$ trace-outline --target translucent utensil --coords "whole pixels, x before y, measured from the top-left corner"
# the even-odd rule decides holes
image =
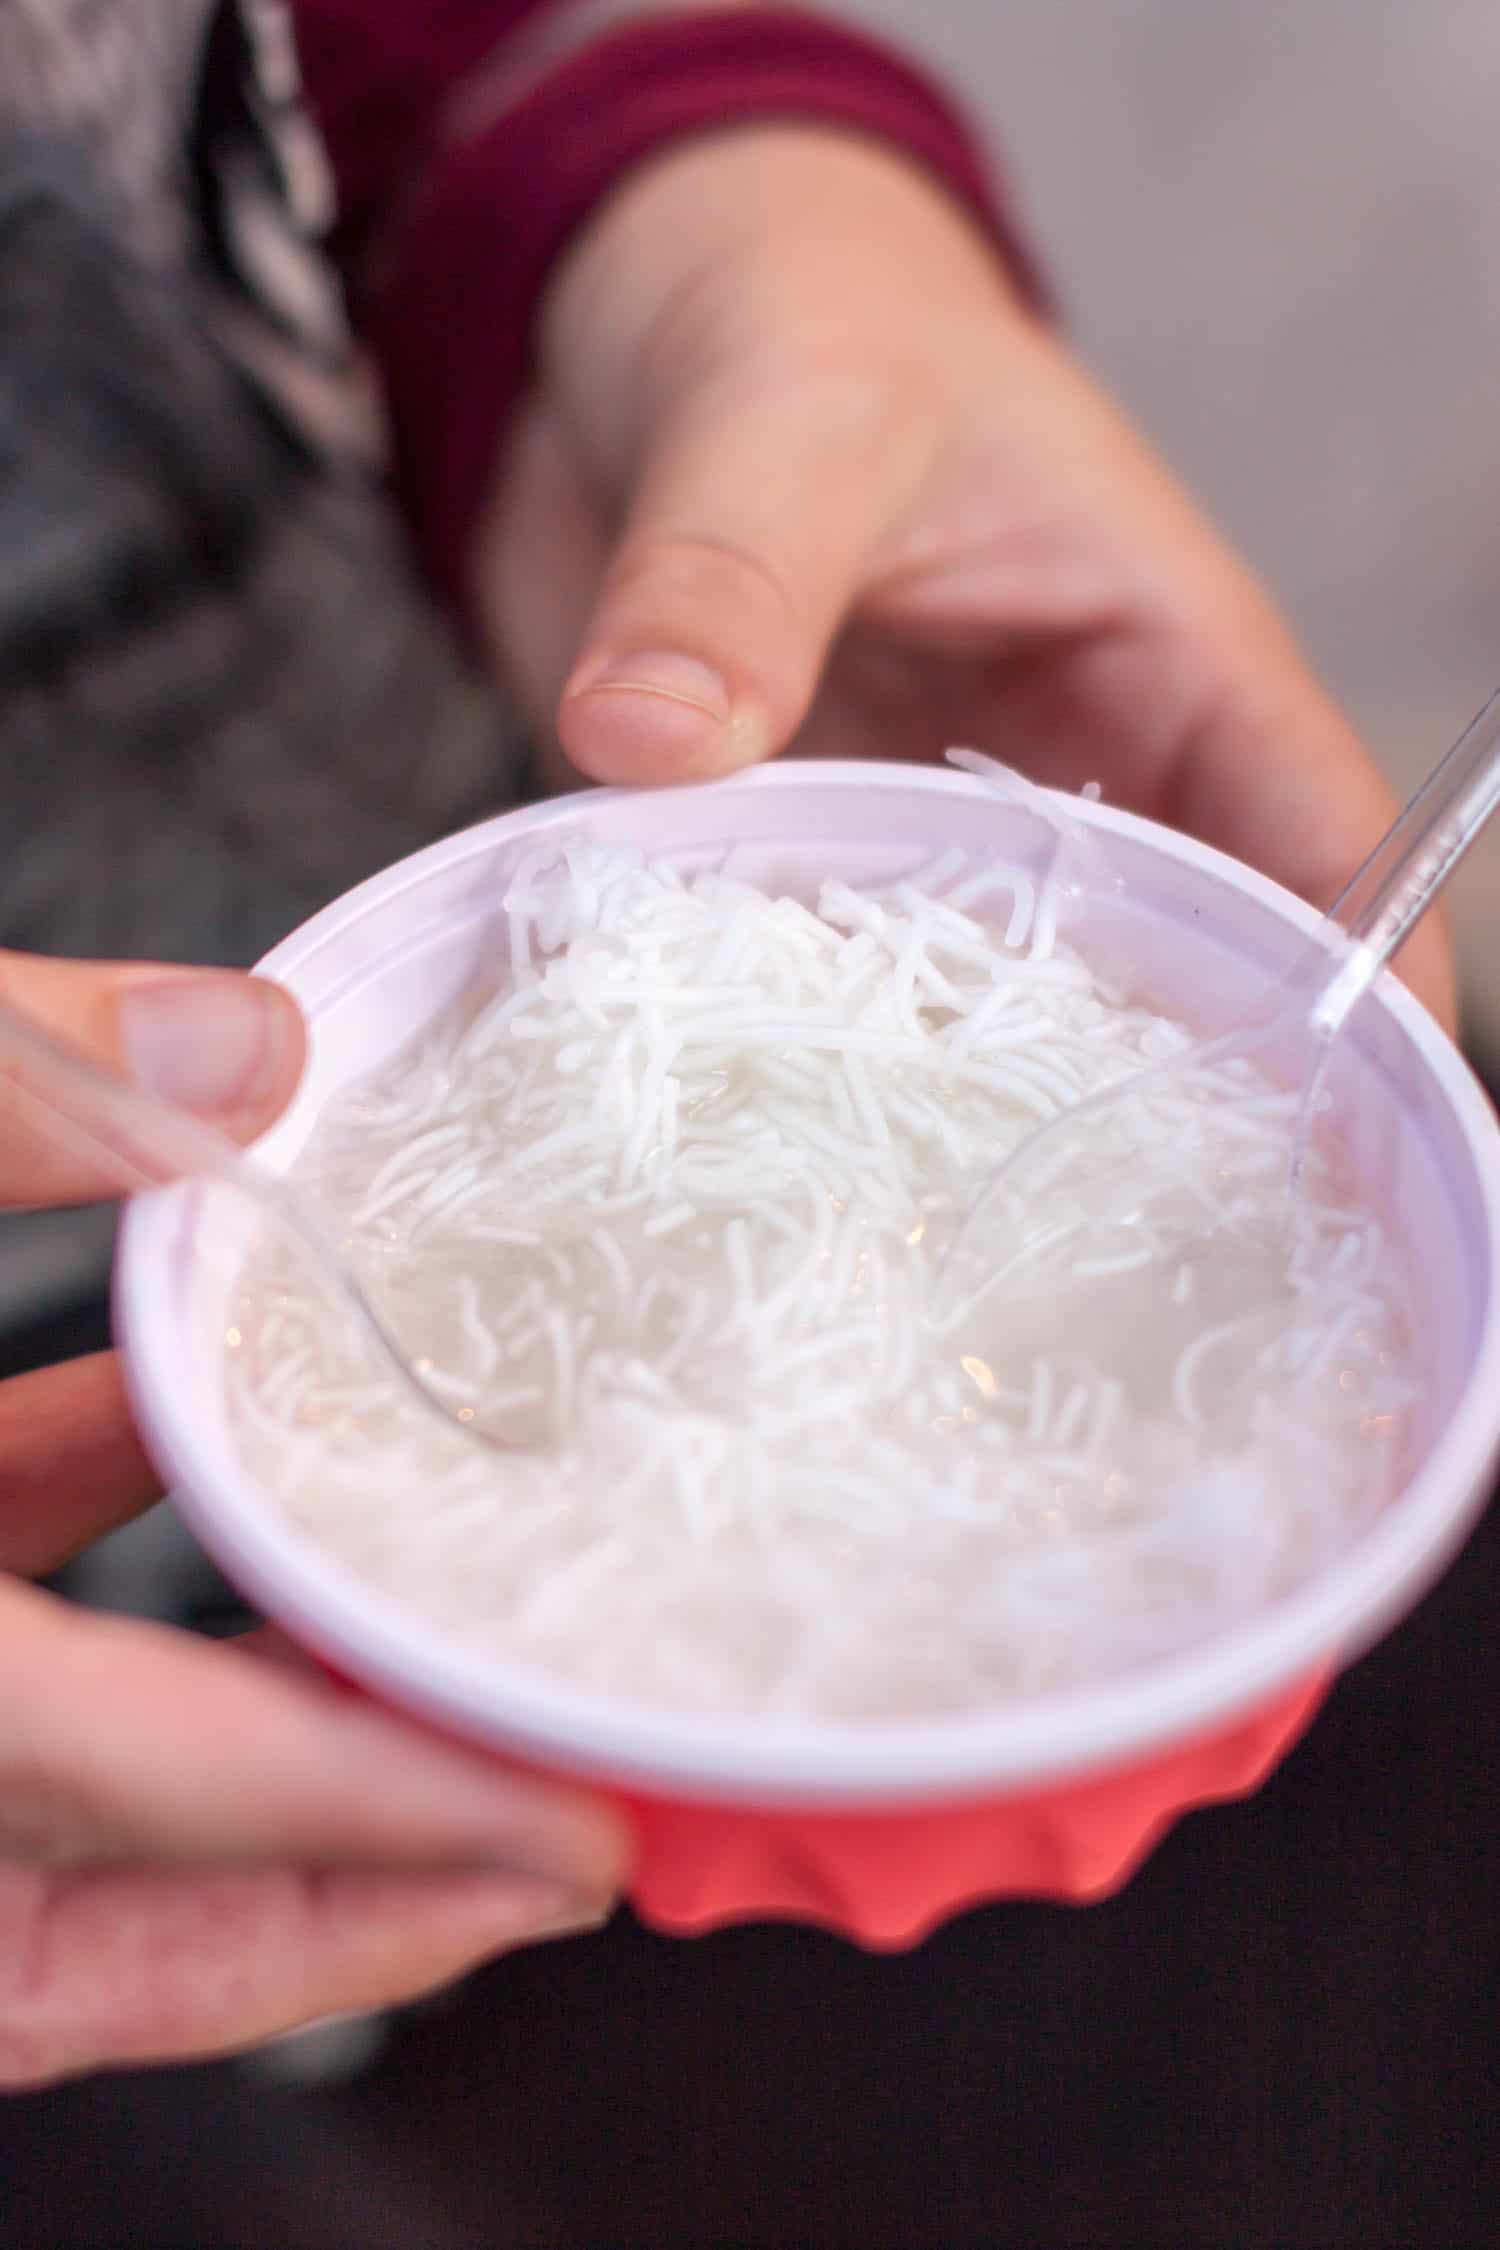
[[[1498,689],[1417,792],[1329,911],[1318,940],[1310,942],[1271,1009],[1225,1034],[1193,1044],[1165,1063],[1134,1071],[1045,1121],[1025,1138],[998,1169],[964,1218],[935,1279],[928,1310],[939,1328],[950,1328],[1007,1277],[1015,1277],[1033,1256],[1094,1227],[1130,1228],[1134,1214],[1119,1203],[1121,1179],[1139,1158],[1109,1127],[1138,1096],[1166,1089],[1187,1072],[1252,1060],[1276,1040],[1298,1032],[1309,1042],[1288,1184],[1294,1191],[1316,1102],[1335,1042],[1357,1007],[1500,805],[1500,693]],[[1026,1224],[1044,1194],[1064,1215],[1039,1230]],[[1330,967],[1329,932],[1345,940]]]
[[[101,1193],[131,1194],[181,1178],[206,1179],[229,1186],[245,1196],[315,1272],[340,1316],[354,1322],[406,1389],[445,1424],[501,1451],[522,1450],[484,1418],[482,1407],[458,1406],[443,1395],[443,1373],[427,1356],[410,1354],[337,1248],[319,1215],[307,1199],[196,1115],[129,1083],[0,1000],[0,1110],[8,1110],[54,1147],[66,1149],[93,1169]]]

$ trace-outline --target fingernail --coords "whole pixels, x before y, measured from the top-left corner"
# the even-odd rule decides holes
[[[275,1084],[283,1057],[286,1025],[283,1009],[266,985],[248,977],[216,976],[167,980],[128,988],[118,1002],[120,1037],[127,1066],[138,1083],[168,1099],[204,1114],[227,1114],[253,1107]]]
[[[690,656],[668,651],[648,651],[615,662],[597,676],[584,675],[570,687],[569,695],[646,693],[691,706],[721,725],[729,723],[733,704],[726,682],[712,667]]]

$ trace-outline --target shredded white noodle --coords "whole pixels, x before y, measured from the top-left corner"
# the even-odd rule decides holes
[[[1118,991],[1057,935],[1077,857],[1042,877],[953,855],[881,891],[827,881],[814,906],[619,849],[541,847],[518,869],[503,901],[512,968],[490,999],[333,1103],[300,1167],[369,1274],[386,1275],[459,1406],[507,1414],[532,1453],[501,1459],[446,1435],[324,1320],[312,1289],[268,1247],[251,1262],[233,1310],[232,1398],[247,1455],[299,1530],[460,1643],[652,1706],[865,1720],[982,1706],[1108,1675],[1204,1637],[1318,1570],[1380,1506],[1396,1473],[1412,1364],[1396,1252],[1324,1155],[1315,1158],[1295,1239],[1278,1224],[1294,1102],[1242,1064],[1191,1069],[1119,1113],[1131,1160],[1115,1223],[1080,1246],[1037,1187],[1025,1290],[999,1292],[954,1333],[934,1333],[925,1296],[956,1222],[990,1172],[1036,1122],[1135,1067],[1185,1050],[1189,1034]]]

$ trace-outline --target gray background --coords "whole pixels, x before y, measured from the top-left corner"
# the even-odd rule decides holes
[[[1274,589],[1316,663],[1397,781],[1413,784],[1500,677],[1500,11],[1493,0],[912,0],[846,0],[845,12],[891,30],[947,67],[1001,143],[1080,348]],[[1461,875],[1456,895],[1473,1032],[1500,1042],[1500,836]]]

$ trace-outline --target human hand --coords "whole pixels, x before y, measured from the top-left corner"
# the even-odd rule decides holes
[[[923,758],[968,742],[1064,789],[1098,778],[1111,800],[1196,833],[1326,906],[1389,823],[1395,803],[1353,732],[1312,676],[1263,592],[1074,358],[1017,303],[993,252],[948,198],[898,156],[826,131],[768,124],[696,141],[643,168],[598,214],[556,274],[541,329],[538,385],[504,463],[474,557],[475,603],[493,652],[536,728],[585,777],[655,783],[718,773],[779,752]],[[1431,917],[1403,953],[1402,972],[1447,1025],[1455,1014],[1447,938]]]
[[[97,2067],[190,2058],[250,2045],[310,2020],[412,1998],[505,1948],[599,1920],[622,1871],[625,1842],[611,1813],[571,1792],[522,1780],[323,1684],[265,1635],[260,1655],[130,1621],[84,1613],[26,1583],[151,1503],[159,1489],[132,1429],[114,1357],[106,1354],[0,1384],[0,1706],[0,2088],[32,2086]],[[301,1069],[302,1031],[294,1006],[270,985],[227,975],[38,961],[0,953],[0,998],[245,1139],[281,1109]],[[0,1204],[72,1200],[95,1184],[23,1135],[0,1098]]]

